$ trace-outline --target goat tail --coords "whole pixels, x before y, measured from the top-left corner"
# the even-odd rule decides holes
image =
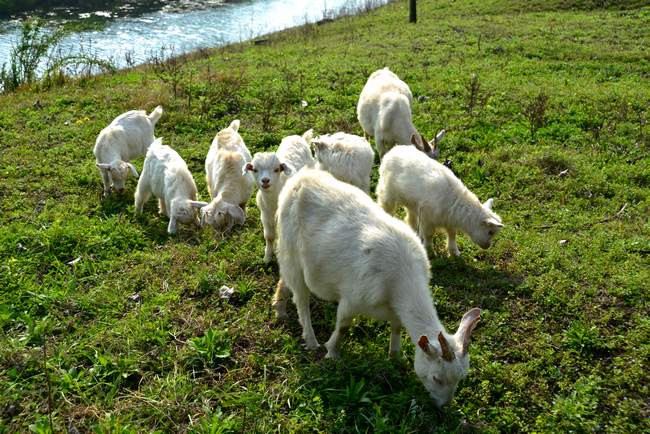
[[[163,114],[163,110],[162,106],[158,105],[148,116],[148,117],[153,125],[155,125],[162,115]]]

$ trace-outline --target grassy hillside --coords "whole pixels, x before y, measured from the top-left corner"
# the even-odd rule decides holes
[[[406,25],[407,2],[400,1],[373,12],[319,26],[308,26],[273,35],[265,45],[237,45],[161,65],[0,97],[0,432],[48,431],[50,414],[55,431],[137,432],[332,431],[446,432],[450,431],[637,432],[650,429],[649,383],[650,179],[650,9],[632,1],[620,8],[613,2],[534,2],[501,0],[418,1],[419,24]],[[203,163],[213,135],[236,117],[242,120],[240,131],[252,152],[276,147],[283,136],[314,128],[318,134],[340,130],[361,134],[355,113],[356,99],[369,73],[387,65],[409,83],[415,96],[414,121],[425,137],[447,127],[441,158],[451,160],[453,170],[482,200],[492,197],[506,227],[486,252],[460,236],[461,259],[446,258],[441,237],[432,254],[431,290],[446,328],[455,330],[463,312],[474,306],[484,310],[472,340],[470,372],[450,406],[439,413],[412,371],[413,347],[404,333],[403,360],[388,361],[388,325],[365,319],[357,320],[343,343],[341,362],[333,362],[301,349],[300,328],[292,306],[288,322],[275,322],[269,302],[278,276],[277,265],[264,265],[262,230],[253,198],[245,226],[220,239],[210,230],[183,229],[171,238],[152,200],[141,217],[133,218],[133,179],[124,195],[100,200],[101,184],[91,151],[98,131],[123,111],[163,104],[166,110],[155,131],[185,158],[205,199]],[[334,327],[335,305],[314,300],[312,307],[318,340],[323,343]],[[218,287],[234,286],[237,292],[232,300],[220,299]]]

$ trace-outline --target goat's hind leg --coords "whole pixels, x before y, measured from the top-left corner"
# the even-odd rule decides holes
[[[350,326],[353,318],[353,314],[346,301],[341,299],[337,308],[336,327],[329,340],[324,344],[327,349],[326,358],[338,359],[340,356],[339,344],[342,333]]]
[[[283,319],[287,317],[286,307],[289,294],[289,289],[284,282],[283,279],[280,279],[277,284],[275,292],[273,299],[272,304],[276,312],[276,318]]]
[[[300,323],[303,329],[302,337],[304,338],[306,348],[311,350],[319,347],[311,322],[310,307],[310,292],[302,276],[291,284],[290,288],[293,293],[293,301],[296,306]]]

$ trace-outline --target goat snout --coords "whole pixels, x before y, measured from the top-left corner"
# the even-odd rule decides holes
[[[270,179],[267,177],[265,177],[261,179],[262,187],[264,188],[268,188],[270,185]]]

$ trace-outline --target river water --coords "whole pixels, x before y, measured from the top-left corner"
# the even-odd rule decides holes
[[[206,47],[212,47],[251,39],[267,33],[357,10],[367,4],[375,6],[386,4],[388,0],[211,0],[202,1],[171,0],[159,2],[160,9],[152,11],[136,10],[128,7],[117,11],[77,11],[71,10],[39,11],[50,23],[90,20],[104,20],[101,29],[81,31],[69,35],[60,43],[60,52],[66,55],[84,52],[112,62],[119,67],[129,66],[129,62],[142,63],[161,54],[162,49],[178,54]],[[10,20],[0,20],[0,66],[8,61],[11,49],[18,39],[21,17]]]

